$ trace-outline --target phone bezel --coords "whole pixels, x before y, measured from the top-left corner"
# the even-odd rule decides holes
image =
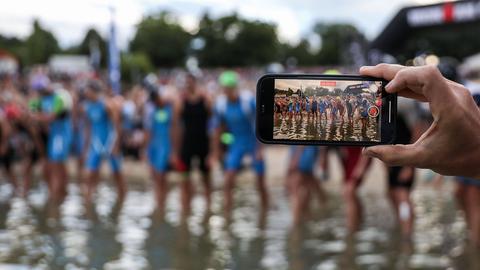
[[[256,96],[257,100],[256,105],[256,126],[255,130],[257,138],[260,142],[268,144],[306,145],[325,145],[348,146],[366,146],[386,144],[391,144],[395,141],[396,131],[397,95],[386,93],[384,88],[382,94],[381,123],[381,138],[380,142],[353,141],[331,141],[295,140],[273,139],[273,128],[274,82],[275,79],[306,79],[311,80],[315,79],[322,80],[342,80],[365,81],[382,81],[385,86],[389,81],[378,78],[356,75],[334,75],[312,74],[265,74],[257,82]]]

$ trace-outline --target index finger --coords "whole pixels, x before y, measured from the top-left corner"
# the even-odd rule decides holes
[[[393,64],[387,64],[383,63],[375,66],[364,66],[360,68],[359,73],[362,75],[382,78],[388,81],[392,80],[396,77],[399,72],[407,68],[407,67],[401,65]],[[424,102],[428,100],[422,95],[408,88],[403,89],[396,89],[399,95],[404,97],[413,99]],[[391,93],[391,89],[385,89]]]
[[[405,68],[405,66],[394,64],[387,64],[383,63],[375,66],[364,66],[360,68],[359,73],[362,75],[376,77],[384,78],[386,80],[392,80],[399,71]]]

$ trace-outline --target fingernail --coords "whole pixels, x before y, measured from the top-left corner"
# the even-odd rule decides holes
[[[369,148],[365,147],[364,149],[363,147],[363,154],[370,157],[376,157],[376,155],[374,151],[373,151]]]
[[[384,87],[387,92],[389,92],[387,91],[391,88],[392,82],[392,81],[391,81],[387,83]]]

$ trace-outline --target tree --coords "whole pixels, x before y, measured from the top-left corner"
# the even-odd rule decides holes
[[[8,52],[14,55],[20,62],[20,64],[22,64],[26,58],[26,50],[24,41],[19,39],[15,37],[8,37],[1,35],[0,36],[0,49],[6,50]]]
[[[364,48],[367,43],[365,36],[354,26],[350,24],[330,24],[318,23],[314,26],[313,30],[316,34],[320,35],[322,43],[321,48],[317,56],[317,61],[319,64],[328,65],[352,64],[354,60],[351,51],[351,47],[354,43],[358,44]]]
[[[130,83],[139,83],[142,77],[153,71],[154,69],[149,59],[145,54],[141,53],[131,53],[127,54],[121,54],[121,71],[122,79]]]
[[[252,21],[240,18],[237,14],[221,17],[217,19],[212,19],[207,12],[203,16],[199,24],[199,30],[196,37],[204,41],[205,46],[197,52],[200,64],[203,66],[235,66],[260,65],[268,63],[278,59],[280,45],[278,41],[275,25],[269,23],[261,22],[256,20]]]
[[[92,54],[99,53],[100,60],[100,64],[102,67],[106,67],[107,53],[107,43],[102,37],[95,29],[91,28],[87,32],[81,43],[75,48],[75,53],[79,54],[88,55],[92,56]],[[99,50],[96,53],[95,50]]]
[[[136,34],[130,44],[130,50],[133,52],[143,53],[148,56],[156,67],[171,67],[183,65],[186,58],[186,54],[190,40],[190,34],[174,19],[170,13],[166,12],[162,12],[159,14],[145,17],[137,26]]]
[[[301,66],[306,66],[315,64],[317,60],[314,54],[311,53],[310,43],[306,39],[302,39],[297,45],[293,46],[285,43],[282,47],[282,61],[286,61],[289,59],[295,59],[295,63]]]
[[[46,63],[50,57],[52,55],[59,52],[59,47],[58,43],[56,39],[52,33],[42,28],[37,19],[33,24],[33,30],[31,34],[27,38],[25,42],[26,56],[25,54],[24,63],[29,64],[35,64]]]

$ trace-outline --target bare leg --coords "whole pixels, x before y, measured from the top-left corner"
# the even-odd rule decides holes
[[[264,210],[268,209],[269,200],[268,196],[268,192],[266,187],[265,178],[263,174],[258,174],[257,177],[257,187],[261,202],[262,206],[262,210]]]
[[[398,188],[394,191],[397,203],[397,213],[402,232],[403,236],[407,239],[411,239],[413,231],[413,224],[414,216],[412,204],[410,197],[410,191],[404,188]]]
[[[182,179],[182,181],[180,185],[181,190],[181,194],[182,214],[187,217],[190,213],[191,207],[191,203],[193,192],[192,180],[189,175],[184,178],[186,179]]]
[[[17,181],[13,168],[13,164],[10,164],[12,165],[5,169],[5,173],[8,180],[11,184],[15,193],[17,192],[18,186]]]
[[[225,202],[224,203],[224,208],[225,214],[228,218],[230,215],[233,202],[233,188],[234,190],[236,172],[232,170],[230,170],[225,172],[225,177],[224,194],[224,198]]]
[[[300,224],[304,217],[306,213],[305,208],[307,200],[307,191],[305,188],[303,178],[303,174],[297,171],[292,174],[290,180],[292,183],[292,190],[291,199],[293,211],[293,216],[294,224],[296,225]]]
[[[61,202],[66,195],[66,184],[65,173],[66,169],[64,164],[60,162],[55,162],[50,165],[52,169],[50,173],[51,188],[51,192],[50,195],[53,200],[58,203]]]
[[[308,189],[312,194],[312,192],[315,193],[315,196],[318,200],[319,205],[321,205],[325,204],[327,199],[326,196],[326,195],[321,185],[313,175],[310,174],[305,177],[308,177],[307,183],[308,185]]]
[[[202,181],[204,189],[204,193],[206,201],[206,210],[208,211],[210,210],[211,202],[211,195],[212,189],[211,185],[210,176],[208,173],[203,173],[202,176]]]
[[[81,181],[83,178],[83,168],[84,162],[82,157],[78,157],[77,160],[76,165],[77,169],[76,167],[77,180],[78,179]]]
[[[457,203],[462,211],[464,212],[466,224],[467,224],[467,228],[470,228],[470,220],[469,213],[467,205],[467,196],[466,198],[467,187],[464,183],[457,182],[455,193],[455,198],[456,196]]]
[[[117,188],[118,198],[119,200],[123,200],[123,199],[125,196],[127,188],[126,185],[123,175],[121,171],[115,171],[117,172],[113,172],[113,177]]]
[[[24,178],[23,187],[22,196],[25,197],[27,196],[29,191],[31,187],[32,176],[33,166],[33,161],[29,158],[28,157],[24,165],[23,169],[25,173],[24,174]]]
[[[163,213],[165,209],[166,200],[168,189],[168,184],[166,180],[166,174],[163,172],[159,172],[155,171],[152,169],[153,174],[152,172],[153,177],[155,194],[157,203],[157,207],[161,213]]]
[[[51,173],[51,163],[46,159],[45,159],[41,162],[43,163],[42,170],[43,177],[47,184],[47,189],[48,187],[49,192],[52,192],[52,188]]]
[[[360,201],[356,193],[357,189],[354,183],[345,183],[344,192],[344,200],[346,204],[347,228],[349,233],[353,233],[359,230],[361,219],[362,212],[361,205]]]
[[[65,163],[61,163],[59,167],[59,172],[60,176],[59,181],[60,179],[60,187],[59,187],[61,194],[62,197],[66,197],[67,193],[68,178],[68,174],[66,165]]]
[[[467,193],[468,209],[470,220],[470,240],[475,246],[480,247],[480,188],[472,185],[467,185]]]
[[[96,171],[90,171],[86,173],[87,177],[85,182],[86,186],[86,194],[85,192],[86,201],[88,204],[92,203],[93,195],[95,191],[99,181],[99,172],[98,170]]]

